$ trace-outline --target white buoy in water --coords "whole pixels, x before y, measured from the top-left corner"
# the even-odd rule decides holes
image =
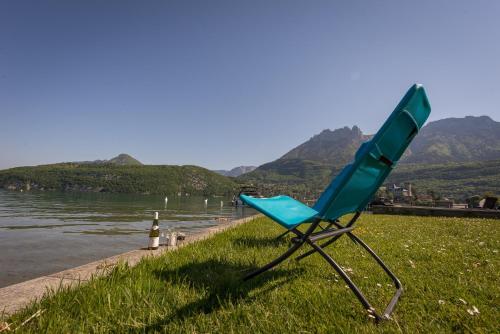
[[[220,206],[222,209],[223,205],[223,201],[220,202]]]
[[[165,197],[165,202],[167,205],[168,201],[168,197]]]
[[[205,199],[204,202],[205,207],[206,207],[208,203],[208,199]]]

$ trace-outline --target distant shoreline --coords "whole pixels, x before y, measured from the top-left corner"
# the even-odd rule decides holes
[[[232,195],[238,187],[236,182],[230,178],[198,166],[143,165],[84,164],[68,163],[46,165],[31,167],[18,167],[0,171],[0,188],[16,191],[30,191],[34,190],[47,191],[80,192],[99,193],[156,194],[169,195],[182,194],[206,196],[217,195]]]

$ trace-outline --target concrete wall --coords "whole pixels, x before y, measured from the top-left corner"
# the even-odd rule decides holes
[[[371,209],[374,214],[385,214],[404,215],[427,216],[436,216],[459,217],[475,217],[495,219],[500,219],[500,210],[474,209],[464,209],[432,207],[404,206],[372,206]]]

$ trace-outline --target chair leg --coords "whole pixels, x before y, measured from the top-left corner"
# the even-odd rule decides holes
[[[380,266],[393,281],[396,288],[396,292],[392,298],[390,302],[384,311],[383,318],[388,319],[394,308],[397,302],[403,291],[402,285],[400,281],[396,276],[388,267],[383,261],[368,245],[353,233],[349,232],[348,236],[355,240],[358,244],[362,246],[376,261]]]
[[[328,222],[327,226],[323,228],[320,224],[319,226],[322,230],[326,230],[330,228],[333,224],[333,222]]]
[[[350,227],[354,224],[361,214],[361,212],[356,212],[356,213],[346,226],[343,226],[338,223],[338,220],[332,221],[330,223],[329,228],[331,225],[335,225],[339,228],[345,228]],[[317,252],[317,250],[313,248],[305,253],[295,258],[296,261],[299,261]],[[342,236],[342,234],[340,234],[327,241],[319,246],[323,249],[325,248],[336,241],[336,240]]]
[[[277,265],[282,262],[289,257],[296,251],[305,243],[308,236],[313,233],[319,224],[321,219],[315,219],[305,233],[304,233],[294,228],[286,232],[292,232],[297,235],[298,238],[288,250],[283,254],[271,262],[260,268],[250,273],[243,278],[244,281],[248,280],[264,272],[269,270]]]
[[[292,231],[289,230],[287,230],[281,234],[278,236],[277,236],[275,240],[279,240],[285,236]]]
[[[307,242],[312,247],[332,266],[345,281],[366,309],[371,309],[372,307],[371,305],[359,289],[345,272],[321,247],[310,241]]]
[[[277,236],[275,240],[279,240],[291,232],[293,231],[291,230],[287,230],[281,234],[278,236]],[[327,226],[324,229],[320,224],[317,226],[323,230],[329,229],[334,223],[333,222],[329,222]]]
[[[283,254],[282,255],[271,262],[253,272],[252,272],[244,277],[243,280],[246,281],[260,274],[269,270],[277,265],[289,257],[296,251],[304,244],[304,241],[300,241],[302,242],[295,243]]]
[[[295,258],[296,261],[299,261],[317,252],[318,251],[314,248],[300,255]],[[342,236],[342,235],[343,234],[332,237],[331,239],[320,245],[319,246],[321,249],[325,248],[336,241],[336,240]]]
[[[402,286],[399,280],[390,270],[381,259],[369,246],[356,236],[350,232],[348,232],[349,236],[369,252],[369,253],[377,262],[393,281],[396,287],[396,291],[386,308],[382,316],[379,315],[359,289],[350,278],[342,269],[322,248],[322,247],[309,240],[306,240],[308,244],[326,260],[337,272],[344,280],[367,311],[371,317],[375,318],[377,321],[389,319],[392,312],[403,290]]]

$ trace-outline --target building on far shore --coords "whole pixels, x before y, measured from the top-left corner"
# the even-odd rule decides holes
[[[413,198],[412,189],[411,183],[404,183],[399,186],[398,187],[395,183],[388,189],[392,194],[394,202],[405,203],[411,203],[413,202]]]

